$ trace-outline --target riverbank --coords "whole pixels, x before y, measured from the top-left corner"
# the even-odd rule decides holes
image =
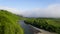
[[[28,24],[25,24],[24,21],[20,20],[22,21],[19,21],[19,22],[24,30],[24,33],[27,34],[58,34],[56,33],[50,32],[40,29]]]
[[[31,25],[30,25],[32,28],[38,31],[41,31],[39,32],[37,33],[39,34],[56,34],[58,33],[51,32],[41,29],[35,27]]]

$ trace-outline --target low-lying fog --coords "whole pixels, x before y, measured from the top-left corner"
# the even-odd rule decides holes
[[[14,13],[20,15],[24,16],[25,17],[60,17],[60,5],[58,4],[54,4],[56,5],[50,5],[45,8],[36,8],[28,10],[21,10],[13,8],[4,7],[0,7],[0,9],[4,9]]]

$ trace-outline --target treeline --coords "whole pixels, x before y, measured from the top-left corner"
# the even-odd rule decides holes
[[[20,24],[17,23],[17,22],[19,19],[20,18],[16,15],[12,13],[7,11],[8,10],[0,10],[0,34],[23,34],[23,30],[20,25]]]
[[[30,24],[36,27],[46,30],[51,32],[55,32],[59,34],[60,34],[60,19],[50,18],[27,18],[24,22],[28,24]]]

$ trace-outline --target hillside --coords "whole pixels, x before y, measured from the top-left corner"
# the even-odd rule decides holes
[[[17,22],[19,19],[19,17],[14,14],[12,14],[12,13],[5,10],[0,10],[0,34],[23,34],[23,30],[19,24]]]

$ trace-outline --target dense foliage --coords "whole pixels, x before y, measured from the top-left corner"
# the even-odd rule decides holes
[[[17,22],[19,19],[19,17],[14,14],[12,14],[12,13],[5,10],[0,10],[0,34],[23,34],[23,30],[19,24]]]
[[[44,29],[51,32],[55,32],[59,34],[60,34],[60,19],[50,18],[27,18],[25,21],[25,23],[30,24],[34,26],[39,28]]]

